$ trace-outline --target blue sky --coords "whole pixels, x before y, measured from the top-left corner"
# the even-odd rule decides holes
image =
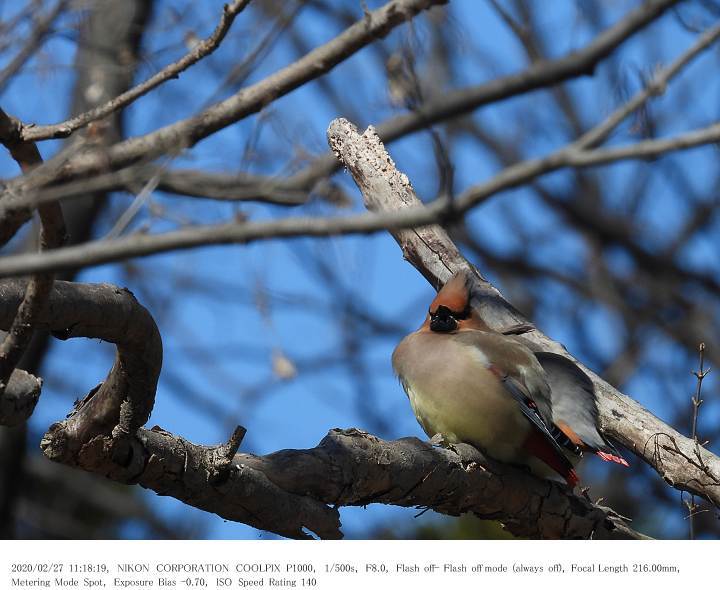
[[[315,255],[336,270],[348,299],[411,330],[421,322],[433,290],[407,262],[389,234],[202,248],[133,261],[131,268],[107,265],[83,271],[80,280],[127,285],[155,316],[164,339],[165,357],[155,408],[149,421],[197,443],[214,444],[226,440],[236,422],[249,429],[242,450],[255,453],[315,446],[331,427],[356,427],[373,431],[376,424],[363,415],[362,403],[371,404],[389,427],[384,436],[423,436],[392,373],[389,358],[396,341],[376,336],[361,360],[369,373],[368,390],[360,392],[345,367],[315,359],[333,359],[348,343],[330,315],[345,303],[330,300],[309,260]],[[325,152],[324,130],[335,116],[359,115],[358,125],[378,124],[399,111],[388,102],[382,63],[366,48],[336,68],[328,78],[347,104],[341,113],[321,95],[316,81],[280,99],[264,112],[223,130],[172,162],[176,166],[270,174],[289,174],[310,156]],[[477,237],[500,253],[512,253],[521,247],[506,214],[511,207],[519,224],[536,236],[535,262],[570,271],[583,266],[587,246],[528,190],[520,188],[498,195],[468,217]],[[197,112],[216,91],[218,76],[250,50],[256,41],[256,15],[240,15],[227,41],[215,55],[131,106],[127,114],[128,134],[138,135]],[[455,84],[477,84],[526,65],[521,48],[485,1],[462,0],[449,3],[460,53]],[[71,403],[100,381],[112,363],[113,347],[94,341],[58,342],[44,370],[46,385],[31,426],[38,433],[70,411]],[[59,35],[49,42],[43,59],[37,59],[4,94],[2,108],[25,121],[54,122],[64,118],[72,79],[73,43]],[[354,199],[351,210],[339,212],[327,204],[314,202],[294,211],[258,204],[228,204],[154,194],[153,199],[172,219],[154,217],[144,210],[132,228],[148,223],[154,232],[173,228],[175,218],[186,217],[197,223],[221,222],[240,210],[255,220],[297,214],[345,214],[362,210],[361,200],[347,173],[334,177]],[[542,92],[483,108],[472,116],[484,128],[511,136],[523,130],[532,108],[535,141],[519,146],[524,157],[539,156],[560,146],[573,135],[561,125],[549,94]],[[648,55],[670,59],[687,47],[693,38],[671,18],[664,18],[626,44],[616,57],[598,67],[598,78],[612,72],[630,78],[630,87],[638,87],[637,70],[648,68]],[[682,92],[657,99],[657,110],[691,92],[696,107],[663,122],[663,132],[679,131],[706,123],[717,116],[718,76],[696,75],[717,66],[717,52],[700,58],[677,83]],[[420,196],[431,199],[438,187],[428,134],[418,133],[391,144],[390,151],[399,168],[407,172]],[[167,26],[170,7],[181,8],[188,2],[159,1],[139,78],[143,78],[182,54],[183,28]],[[587,42],[591,35],[578,2],[551,2],[541,19],[552,32],[551,55],[560,55]],[[659,178],[653,202],[643,213],[648,246],[669,239],[686,214],[682,200]],[[540,328],[575,352],[574,333],[560,303],[574,296],[564,287],[546,280],[532,287],[543,292],[536,318]],[[161,514],[201,522],[208,538],[265,538],[269,536],[144,491]],[[459,142],[453,154],[458,192],[497,173],[501,164],[469,142]],[[345,532],[359,538],[380,523],[413,526],[412,510],[372,506],[342,510]],[[610,358],[619,350],[619,322],[611,309],[585,304],[584,319],[601,355]],[[620,97],[597,91],[597,78],[584,78],[567,84],[570,93],[582,103],[584,124],[593,124],[615,107]],[[657,393],[652,372],[641,368],[625,390],[661,417],[672,413]],[[623,211],[623,189],[643,165],[634,164],[603,168],[613,207]],[[299,28],[313,47],[333,37],[334,30],[317,10],[307,9],[299,13]],[[693,267],[718,273],[717,240],[707,239],[694,244],[682,254]],[[290,44],[282,40],[264,59],[249,79],[251,83],[291,61]],[[694,180],[703,185],[703,169],[716,163],[716,153],[707,148],[676,157],[679,164],[695,171]],[[421,45],[428,40],[428,26],[422,20],[398,30],[382,42],[390,49],[407,40]],[[223,2],[211,1],[194,6],[196,33],[204,37],[213,27]],[[272,376],[271,358],[278,349],[298,366],[298,378],[282,383]],[[95,234],[104,236],[130,200],[118,194]],[[649,334],[659,352],[681,359],[684,354],[660,334]],[[543,186],[561,192],[569,183],[568,173],[558,172],[542,180]],[[607,26],[636,3],[618,0],[605,14]],[[259,287],[274,296],[265,315],[260,313],[252,295]],[[224,421],[180,393],[181,389],[206,399],[225,417]],[[685,527],[680,515],[671,515],[664,526],[669,535]],[[14,163],[3,157],[0,172],[7,177],[17,174]],[[499,57],[490,66],[476,57],[477,52]],[[49,142],[40,147],[47,158],[60,146]],[[717,417],[717,404],[708,404],[704,420]],[[359,1],[346,0],[342,3],[362,15]],[[591,468],[598,478],[610,467],[598,463]],[[628,126],[612,141],[628,141]],[[132,524],[123,532],[130,537],[141,534]],[[304,299],[314,302],[312,310],[302,304]],[[248,140],[258,136],[250,151]]]

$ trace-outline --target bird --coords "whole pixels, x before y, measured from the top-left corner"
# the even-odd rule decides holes
[[[478,293],[473,272],[464,268],[452,275],[431,303],[425,320],[419,329],[403,338],[392,354],[392,364],[420,425],[429,437],[439,438],[448,444],[469,443],[498,461],[525,466],[540,477],[564,481],[571,490],[580,482],[575,467],[583,453],[593,453],[604,460],[627,466],[627,462],[599,431],[597,407],[593,383],[575,363],[563,356],[548,352],[533,352],[516,336],[501,333],[490,328],[477,312]]]

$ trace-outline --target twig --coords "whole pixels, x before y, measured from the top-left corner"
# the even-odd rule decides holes
[[[128,208],[126,209],[111,229],[103,239],[107,240],[117,238],[123,232],[140,210],[150,198],[152,194],[158,186],[164,167],[158,167],[156,173],[147,181]]]
[[[161,166],[153,165],[139,165],[59,185],[48,186],[33,194],[27,194],[20,205],[27,210],[31,210],[41,203],[65,200],[98,191],[108,191],[125,190],[131,192],[136,191],[156,176],[159,176],[158,190],[191,197],[225,201],[255,201],[284,206],[296,206],[307,202],[309,191],[291,179],[249,174],[216,173],[190,169],[178,169],[164,170]],[[15,208],[0,206],[0,213],[10,213]],[[333,194],[326,194],[325,199],[332,200]],[[314,192],[322,192],[321,187],[315,187]]]
[[[710,371],[710,369],[704,370],[704,363],[705,343],[700,343],[698,348],[699,356],[699,370],[692,373],[696,378],[697,382],[695,394],[691,399],[693,408],[691,436],[695,443],[696,447],[696,455],[700,458],[698,437],[697,434],[697,425],[699,413],[699,409],[703,402],[701,398],[702,384],[704,379]],[[690,501],[687,505],[689,513],[689,539],[695,539],[695,516],[697,512],[698,506],[695,501],[695,496],[691,494]]]
[[[22,130],[22,139],[26,141],[37,141],[67,137],[77,130],[83,128],[92,122],[105,117],[127,106],[168,80],[178,78],[179,74],[205,57],[213,53],[222,42],[237,15],[242,12],[251,0],[236,0],[224,6],[220,21],[213,33],[206,39],[199,43],[195,47],[179,60],[167,66],[145,81],[101,105],[63,122],[51,125],[33,126],[25,126]]]

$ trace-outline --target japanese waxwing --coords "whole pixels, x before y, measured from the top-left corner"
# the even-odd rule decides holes
[[[475,311],[473,296],[474,277],[467,271],[460,271],[452,276],[431,303],[427,318],[420,328],[403,339],[394,351],[392,358],[393,367],[409,399],[418,422],[429,436],[441,435],[449,443],[468,442],[499,461],[528,466],[535,475],[556,479],[560,475],[571,488],[579,482],[574,467],[584,451],[593,452],[604,460],[629,465],[602,436],[597,426],[598,414],[592,381],[573,362],[559,355],[544,352],[535,354],[515,337],[504,335],[490,329]]]

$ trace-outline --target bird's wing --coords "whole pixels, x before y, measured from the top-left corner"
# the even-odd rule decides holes
[[[476,347],[480,357],[484,358],[487,368],[495,374],[511,397],[516,401],[519,409],[527,419],[535,428],[536,433],[529,442],[531,452],[536,455],[566,478],[569,483],[578,481],[572,464],[564,452],[568,451],[579,454],[574,445],[564,446],[568,438],[552,423],[551,394],[543,369],[531,351],[522,344],[503,335],[472,330],[458,333],[457,337],[466,345]]]
[[[456,333],[456,338],[465,345],[476,348],[480,357],[485,359],[485,364],[502,379],[510,378],[521,391],[523,396],[532,402],[540,417],[548,427],[552,422],[551,393],[542,367],[533,353],[522,343],[512,338],[497,333],[485,332],[477,330],[468,330]]]
[[[598,427],[598,412],[593,383],[585,373],[572,361],[560,355],[547,352],[537,352],[535,355],[546,373],[551,392],[552,422],[567,435],[570,440],[581,448],[593,452],[606,461],[611,461],[627,466],[627,462],[620,454],[601,434]]]

